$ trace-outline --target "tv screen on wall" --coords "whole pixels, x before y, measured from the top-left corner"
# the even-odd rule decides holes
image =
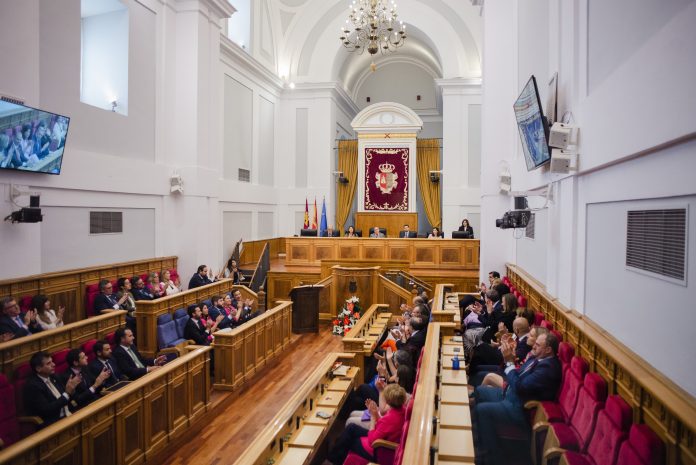
[[[550,161],[550,150],[548,144],[548,125],[542,113],[540,99],[536,82],[535,77],[532,75],[513,106],[518,126],[528,172]]]
[[[60,174],[70,118],[23,105],[7,102],[0,99],[0,168],[5,169],[51,174]]]

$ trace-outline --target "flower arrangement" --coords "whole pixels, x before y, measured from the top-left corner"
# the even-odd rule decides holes
[[[333,334],[338,335],[343,335],[350,330],[359,319],[361,315],[361,309],[358,297],[353,296],[346,300],[344,306],[333,321]]]

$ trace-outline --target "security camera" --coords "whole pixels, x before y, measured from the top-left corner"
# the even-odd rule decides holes
[[[514,196],[514,210],[510,211],[504,213],[501,219],[496,219],[496,227],[503,229],[520,228],[526,228],[531,217],[531,210],[529,209],[526,196]]]

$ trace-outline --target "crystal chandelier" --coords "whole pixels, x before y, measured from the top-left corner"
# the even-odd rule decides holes
[[[346,22],[347,26],[342,27],[340,39],[345,48],[349,51],[361,54],[366,50],[373,58],[371,69],[375,71],[374,55],[379,52],[383,54],[393,52],[403,45],[406,37],[405,26],[402,21],[397,21],[396,5],[393,0],[387,6],[387,0],[353,0],[349,6],[350,14]]]

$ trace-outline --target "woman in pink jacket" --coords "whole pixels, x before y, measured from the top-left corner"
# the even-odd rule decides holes
[[[390,384],[383,391],[384,400],[387,404],[386,413],[380,417],[378,405],[372,400],[366,400],[366,406],[370,413],[371,418],[369,430],[353,424],[348,425],[329,452],[324,464],[341,465],[351,451],[369,460],[374,460],[374,452],[372,444],[378,439],[399,443],[405,418],[405,411],[404,404],[406,403],[407,395],[405,390],[397,384]]]

